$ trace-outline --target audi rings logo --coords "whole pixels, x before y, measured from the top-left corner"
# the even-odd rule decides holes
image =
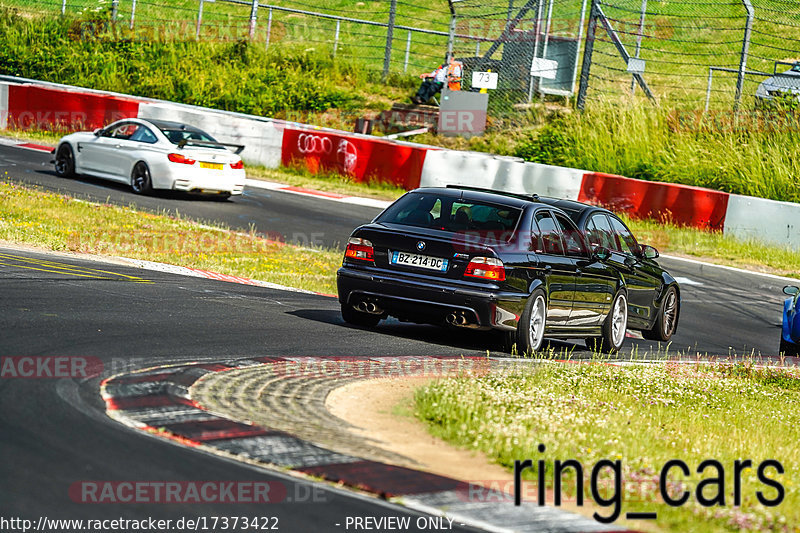
[[[340,139],[337,149],[337,160],[342,170],[346,174],[354,174],[355,172],[357,161],[357,151],[355,145],[345,139]]]
[[[299,134],[297,146],[298,151],[303,154],[316,154],[314,155],[330,154],[333,149],[333,143],[330,138],[311,134],[304,134]]]

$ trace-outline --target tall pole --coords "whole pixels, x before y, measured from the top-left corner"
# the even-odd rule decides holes
[[[579,90],[576,105],[578,110],[583,111],[585,106],[586,93],[588,88],[589,79],[594,43],[596,37],[597,19],[598,15],[597,8],[597,0],[592,0],[592,4],[584,49],[583,63],[581,72]]]
[[[753,6],[750,0],[742,0],[747,14],[747,20],[743,42],[736,89],[734,107],[734,112],[738,112],[743,89],[744,78],[747,67],[748,54],[754,15],[754,11]]]
[[[253,0],[252,4],[250,17],[249,36],[250,40],[253,40],[255,37],[256,24],[257,20],[258,8],[259,4],[258,0]]]
[[[196,38],[199,39],[200,37],[201,28],[203,15],[204,0],[199,0],[198,16],[196,23]]]
[[[268,12],[268,16],[267,29],[266,35],[265,50],[269,48],[271,33],[272,20],[273,12],[272,8],[269,8]]]
[[[640,18],[635,51],[634,57],[638,59],[640,55],[640,53],[643,36],[645,21],[647,5],[647,0],[642,0]],[[631,94],[635,93],[636,84],[636,80],[635,76],[632,76],[631,85]]]
[[[136,4],[136,0],[132,0],[131,15],[130,19],[130,23],[129,27],[131,31],[134,29],[135,20]]]
[[[391,0],[390,10],[387,31],[382,78],[384,82],[388,76],[391,62],[391,55],[396,14],[397,0]]]

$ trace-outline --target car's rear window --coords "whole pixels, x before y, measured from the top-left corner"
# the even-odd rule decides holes
[[[202,131],[185,129],[171,128],[161,128],[162,133],[169,139],[169,141],[176,145],[183,140],[191,140],[212,142],[216,142],[216,140],[208,134]]]
[[[507,240],[516,227],[522,210],[515,207],[499,204],[472,201],[450,196],[431,193],[409,193],[392,205],[378,218],[376,222],[399,224],[456,233],[473,231],[506,233]]]

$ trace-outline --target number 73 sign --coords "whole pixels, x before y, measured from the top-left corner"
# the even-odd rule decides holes
[[[472,81],[471,85],[473,88],[488,89],[497,89],[498,79],[498,73],[494,72],[472,72]]]

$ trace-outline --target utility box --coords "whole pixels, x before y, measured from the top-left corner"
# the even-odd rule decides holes
[[[490,94],[466,91],[453,91],[443,88],[441,98],[437,128],[438,133],[450,136],[461,136],[468,137],[482,135],[486,127],[488,100]]]

